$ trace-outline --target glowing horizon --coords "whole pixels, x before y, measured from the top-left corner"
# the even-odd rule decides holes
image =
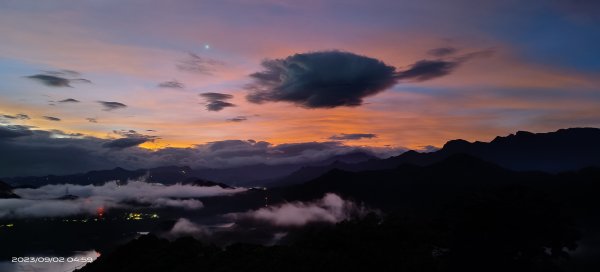
[[[600,127],[599,56],[592,45],[600,41],[599,31],[595,28],[598,17],[563,0],[550,4],[509,1],[501,3],[464,0],[441,4],[434,1],[378,1],[367,3],[359,1],[243,1],[203,2],[182,0],[173,2],[152,1],[142,5],[130,2],[73,3],[69,1],[46,3],[5,2],[0,5],[0,29],[4,35],[0,50],[0,115],[26,114],[30,119],[3,118],[1,126],[20,125],[36,130],[56,130],[104,139],[117,139],[125,136],[114,131],[133,131],[151,140],[141,143],[138,147],[154,150],[169,147],[188,147],[226,140],[256,140],[274,144],[339,141],[349,146],[420,149],[426,146],[441,146],[448,140],[459,139],[486,141],[521,130],[543,132],[578,126]],[[378,60],[396,69],[397,83],[373,94],[362,96],[362,104],[309,108],[284,100],[254,103],[245,98],[250,92],[247,86],[257,80],[250,75],[267,69],[261,63],[265,60],[282,60],[298,54],[310,54],[338,50]],[[443,62],[449,66],[426,77],[402,75],[423,60]],[[201,93],[219,93],[233,96],[221,102],[235,104],[207,112],[207,100]],[[54,86],[39,76],[56,75],[71,80]],[[372,135],[368,137],[336,137],[343,134]],[[571,39],[570,43],[557,41],[556,35]],[[121,103],[105,105],[98,101]],[[476,3],[477,9],[465,8]],[[508,14],[497,10],[512,10]]]

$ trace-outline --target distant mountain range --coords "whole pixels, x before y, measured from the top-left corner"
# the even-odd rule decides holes
[[[393,169],[403,164],[408,164],[424,166],[439,162],[455,154],[467,154],[515,171],[539,171],[554,173],[580,169],[591,166],[600,166],[600,129],[594,128],[570,128],[547,133],[533,133],[521,131],[505,137],[496,137],[492,142],[470,142],[463,140],[453,140],[446,143],[440,150],[429,153],[421,153],[414,151],[409,151],[397,156],[379,160],[374,159],[354,164],[349,164],[342,162],[337,162],[324,166],[313,166],[305,167],[284,178],[274,181],[272,185],[285,185],[301,183],[316,178],[333,169],[337,169],[354,172],[373,170]]]
[[[600,166],[600,128],[570,128],[547,133],[533,133],[521,131],[504,137],[496,137],[492,142],[470,142],[463,140],[453,140],[448,142],[438,151],[427,153],[411,151],[383,160],[363,152],[357,152],[335,156],[326,160],[314,163],[271,165],[262,164],[223,169],[195,169],[185,166],[171,166],[148,169],[128,170],[120,168],[62,176],[55,176],[4,178],[5,181],[14,186],[38,186],[46,184],[70,183],[77,184],[97,184],[112,180],[125,181],[145,176],[149,182],[157,182],[166,184],[183,183],[196,179],[210,180],[233,186],[283,186],[302,183],[316,178],[334,169],[353,172],[392,169],[404,164],[423,166],[431,165],[457,154],[467,154],[508,169],[518,171],[540,171],[552,173],[581,169],[590,166]]]
[[[506,266],[491,271],[571,271],[555,269],[555,265],[597,268],[583,271],[597,271],[600,230],[600,220],[597,215],[600,168],[591,152],[597,147],[581,150],[556,147],[558,154],[542,151],[546,157],[530,153],[539,148],[560,144],[559,139],[573,140],[585,145],[585,138],[599,130],[573,129],[543,134],[520,133],[496,139],[490,143],[470,143],[463,141],[450,141],[442,150],[431,153],[408,152],[400,156],[351,164],[333,162],[326,166],[304,168],[293,175],[305,178],[325,170],[320,176],[298,184],[244,192],[231,197],[216,197],[203,200],[207,208],[219,209],[220,214],[262,208],[265,198],[273,208],[283,203],[308,203],[328,193],[336,194],[359,205],[382,212],[385,219],[374,219],[372,224],[363,228],[360,220],[345,221],[332,228],[314,225],[289,235],[284,246],[251,245],[243,241],[216,252],[198,248],[208,243],[189,239],[170,242],[150,236],[140,238],[102,256],[82,271],[152,271],[153,267],[162,266],[157,272],[176,267],[178,271],[191,271],[203,265],[204,270],[233,271],[268,271],[273,267],[285,271],[320,271],[321,266],[340,259],[336,254],[348,250],[346,257],[330,270],[346,266],[345,271],[403,271],[385,265],[396,262],[403,254],[407,256],[407,271],[478,271],[491,265]],[[422,270],[423,264],[446,265],[450,268]],[[390,221],[398,223],[382,234],[377,230]],[[553,266],[543,265],[544,269],[531,268],[544,261]],[[413,268],[418,251],[428,258],[421,258]],[[183,260],[178,257],[193,250],[198,250]],[[578,243],[583,250],[568,252],[563,249],[574,250]],[[514,161],[505,161],[512,150]],[[557,262],[558,254],[569,257]],[[398,249],[413,242],[415,247]],[[574,148],[578,145],[571,142],[564,145]],[[522,147],[526,151],[517,151],[513,145]],[[478,152],[485,160],[471,154]],[[239,261],[240,256],[247,258],[245,262]],[[319,233],[319,227],[329,231]],[[475,269],[463,269],[469,264]],[[372,262],[383,256],[387,259]],[[523,257],[523,252],[534,252]],[[241,266],[232,268],[232,262]],[[149,266],[147,259],[155,261]],[[545,162],[527,161],[538,159]],[[253,269],[246,269],[250,263]]]
[[[353,152],[347,154],[337,155],[322,161],[308,163],[286,164],[273,165],[261,164],[250,165],[224,169],[215,169],[207,168],[193,169],[187,166],[169,166],[146,169],[129,170],[119,167],[108,170],[91,171],[84,173],[69,175],[58,175],[15,177],[4,178],[5,181],[15,187],[36,187],[48,184],[77,184],[81,185],[96,184],[102,184],[109,181],[123,182],[144,177],[146,181],[166,184],[185,183],[198,180],[208,180],[232,186],[251,186],[262,185],[282,178],[306,166],[325,166],[336,162],[355,163],[376,159],[375,156],[362,152]]]

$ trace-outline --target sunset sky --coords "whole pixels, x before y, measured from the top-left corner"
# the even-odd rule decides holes
[[[9,0],[0,2],[0,126],[22,129],[51,131],[60,130],[56,137],[93,137],[103,139],[136,138],[144,148],[187,147],[225,140],[256,140],[275,144],[335,141],[351,146],[422,149],[430,145],[439,147],[449,140],[458,138],[485,141],[520,130],[549,131],[567,127],[600,126],[600,4],[595,1],[518,1],[434,0],[416,1],[279,1],[275,0],[169,1],[74,1],[35,1]],[[339,87],[348,84],[356,86],[356,77],[369,82],[360,69],[336,67],[338,59],[344,65],[370,60],[365,71],[373,71],[369,65],[395,68],[389,78],[372,72],[375,81],[390,80],[369,93]],[[283,77],[301,85],[290,87],[263,78],[276,72],[277,81]],[[294,73],[291,62],[315,73]],[[282,92],[297,92],[286,98],[268,88],[278,88]],[[283,73],[268,63],[286,66]],[[263,92],[251,99],[257,85]],[[310,101],[315,99],[330,99],[318,105]],[[297,97],[307,91],[312,97]]]

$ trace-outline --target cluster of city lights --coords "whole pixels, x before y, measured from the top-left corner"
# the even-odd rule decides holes
[[[129,213],[126,218],[128,220],[133,220],[152,219],[157,219],[160,217],[155,213],[151,214],[133,213]]]

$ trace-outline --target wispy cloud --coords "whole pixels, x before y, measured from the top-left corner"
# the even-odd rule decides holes
[[[37,81],[47,86],[52,87],[73,87],[69,84],[74,83],[91,83],[91,81],[87,79],[81,78],[71,78],[80,76],[79,72],[68,70],[62,70],[60,71],[45,71],[44,74],[37,74],[26,77]]]
[[[376,134],[366,133],[355,133],[349,134],[341,133],[343,134],[334,135],[328,138],[331,140],[337,140],[342,141],[347,140],[351,140],[370,139],[375,138],[378,136]]]
[[[55,122],[61,121],[61,119],[57,117],[49,116],[43,116],[43,118],[49,121],[57,121]]]
[[[453,47],[441,47],[437,48],[431,49],[427,51],[428,54],[437,57],[444,57],[455,54],[455,53],[459,50]]]
[[[183,71],[209,75],[216,70],[217,67],[225,65],[220,61],[205,57],[199,55],[191,52],[188,52],[187,58],[178,62],[176,66],[179,70]]]
[[[104,111],[110,111],[118,109],[126,108],[128,106],[124,104],[119,102],[103,101],[97,101],[104,107]]]
[[[444,76],[449,74],[457,67],[459,63],[455,61],[437,60],[421,60],[411,65],[408,69],[397,73],[397,78],[403,80],[424,81]]]
[[[227,121],[232,122],[240,122],[247,121],[248,119],[248,117],[244,116],[238,116],[231,118],[227,119]]]
[[[469,53],[449,59],[426,60],[420,60],[411,65],[405,70],[397,72],[396,78],[400,80],[406,80],[418,82],[437,78],[448,75],[463,63],[474,58],[485,57],[491,56],[494,52],[493,50],[484,50]],[[449,52],[439,48],[437,49],[441,51],[436,54],[447,55],[451,54],[454,52]]]
[[[167,81],[159,83],[157,87],[164,88],[182,89],[186,86],[184,84],[176,80],[170,80],[172,81]]]
[[[7,119],[22,120],[27,120],[31,119],[28,115],[24,114],[9,115],[5,114],[0,116]]]

